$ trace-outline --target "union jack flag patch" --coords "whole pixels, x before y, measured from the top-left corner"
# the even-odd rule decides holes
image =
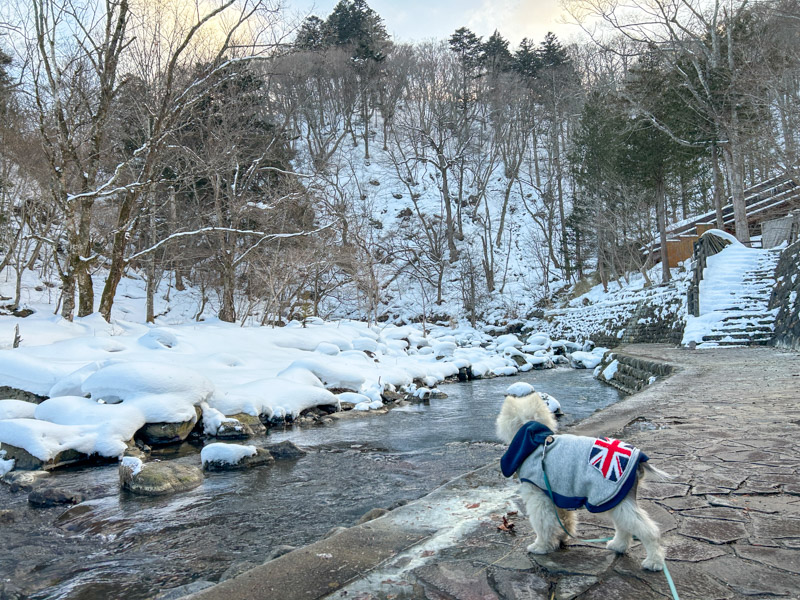
[[[633,453],[634,448],[628,444],[612,438],[601,438],[595,440],[590,452],[589,461],[590,465],[600,471],[604,478],[616,483],[623,475],[630,459]]]

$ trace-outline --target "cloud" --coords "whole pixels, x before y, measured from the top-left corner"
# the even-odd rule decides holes
[[[570,27],[560,22],[562,11],[558,0],[482,0],[480,6],[471,12],[468,26],[480,35],[487,37],[497,30],[515,46],[525,37],[537,42],[542,41],[547,32],[552,31],[561,37],[568,35]]]

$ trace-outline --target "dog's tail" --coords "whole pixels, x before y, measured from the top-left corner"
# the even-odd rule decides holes
[[[661,481],[667,481],[672,480],[674,476],[666,472],[651,465],[648,460],[648,462],[640,463],[640,466],[646,474],[652,473]]]

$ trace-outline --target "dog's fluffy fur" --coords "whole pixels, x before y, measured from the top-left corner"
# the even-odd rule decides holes
[[[643,569],[658,571],[663,570],[665,554],[660,542],[660,532],[658,526],[636,502],[636,484],[623,501],[609,511],[615,527],[615,537],[607,543],[607,548],[618,553],[624,553],[628,548],[634,536],[642,542],[647,554],[642,564]],[[528,553],[545,554],[556,550],[568,536],[559,525],[552,501],[546,492],[528,482],[522,482],[520,491],[530,522],[537,536],[535,542],[527,547]],[[528,421],[537,421],[555,432],[558,423],[538,393],[534,392],[523,397],[506,396],[496,423],[496,433],[504,443],[510,444],[518,430]],[[571,535],[576,535],[577,520],[575,511],[557,509],[560,519]],[[645,462],[639,465],[639,477],[643,476],[645,471],[651,471],[663,476],[668,476]]]

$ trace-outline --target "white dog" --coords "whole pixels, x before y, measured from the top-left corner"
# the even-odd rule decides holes
[[[521,495],[532,526],[537,536],[536,541],[527,547],[528,553],[545,554],[558,549],[567,534],[559,523],[550,493],[558,504],[557,514],[570,535],[575,535],[577,520],[573,509],[584,506],[592,512],[610,511],[615,529],[614,538],[606,544],[608,548],[618,553],[625,553],[635,535],[642,543],[648,555],[641,565],[646,570],[659,571],[664,567],[665,554],[660,542],[659,526],[636,503],[637,476],[643,476],[646,469],[668,479],[667,474],[647,464],[647,457],[641,451],[618,440],[554,434],[557,428],[556,420],[538,393],[532,392],[520,397],[507,394],[496,423],[497,436],[510,447],[500,462],[506,477],[517,474],[521,482]]]

